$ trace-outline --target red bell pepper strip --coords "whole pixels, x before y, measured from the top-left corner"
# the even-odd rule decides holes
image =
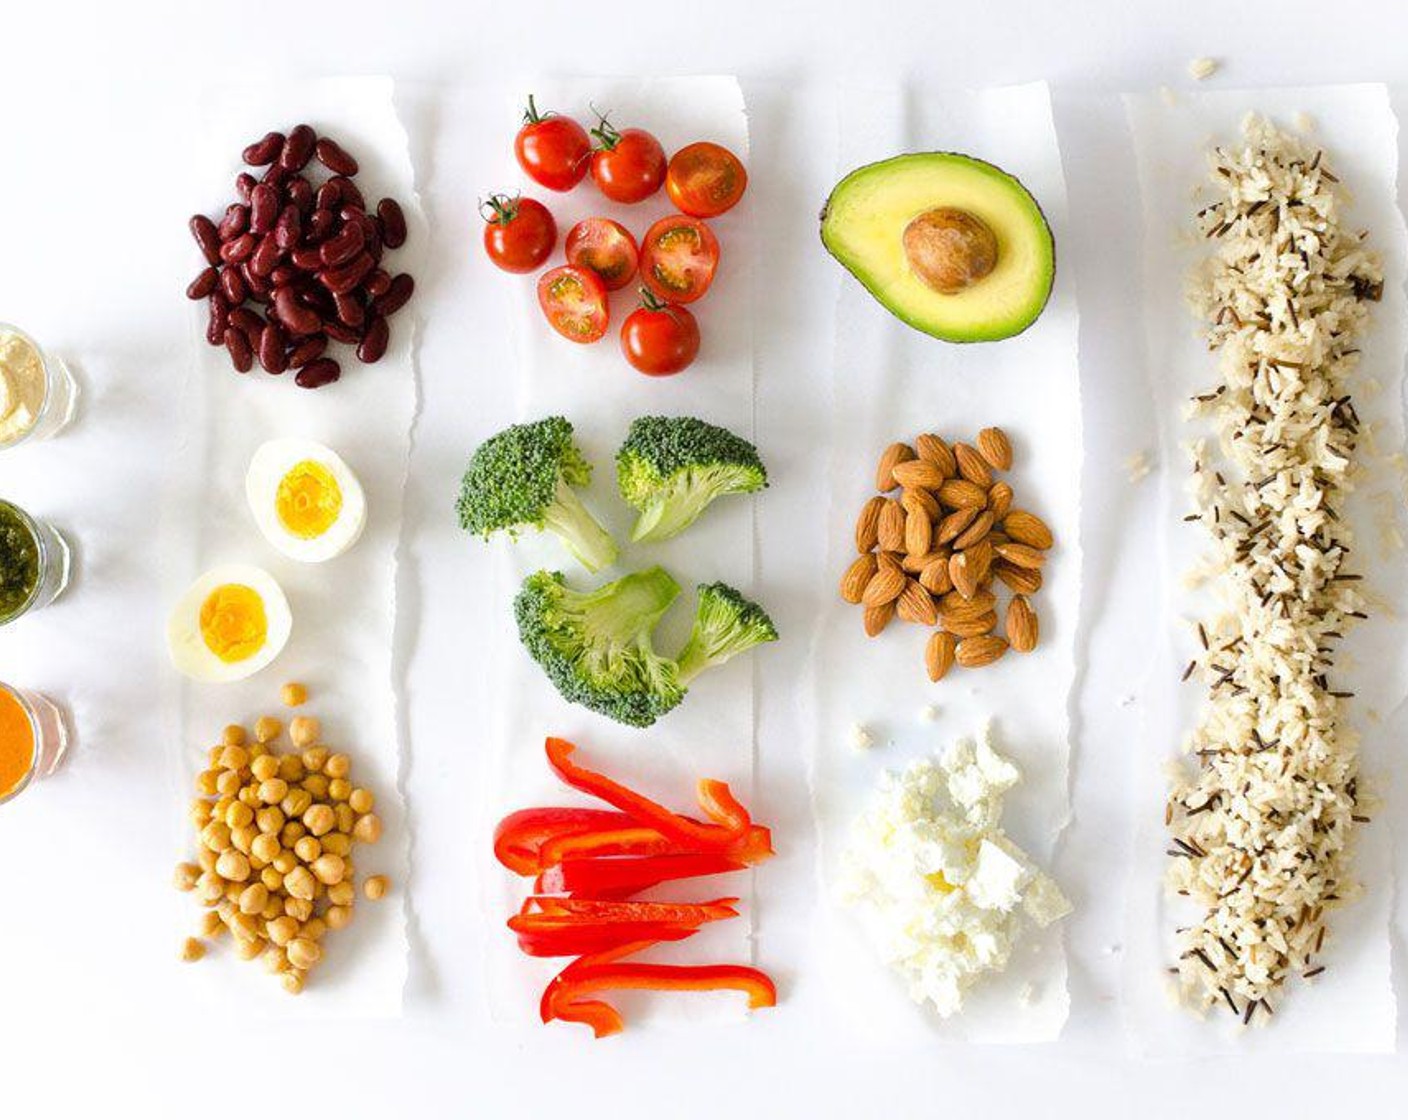
[[[556,836],[544,843],[541,849],[542,868],[561,863],[564,859],[594,856],[654,855],[678,852],[681,846],[655,829],[633,825],[625,828]]]
[[[606,965],[650,948],[655,943],[648,941],[620,945],[612,949],[581,957],[564,968],[545,989],[540,1000],[540,1018],[546,1024],[554,1019],[591,1025],[597,1038],[620,1032],[625,1023],[615,1008],[603,1001],[583,1000],[570,1003],[558,997],[563,979],[575,970],[591,964]]]
[[[685,940],[699,931],[697,926],[659,922],[623,922],[608,926],[570,926],[525,930],[517,934],[518,945],[525,954],[536,957],[581,957],[611,950],[649,938],[650,943]]]
[[[497,826],[494,838],[494,854],[504,866],[521,875],[537,874],[545,865],[541,860],[541,848],[547,842],[558,837],[604,831],[613,831],[635,826],[635,820],[625,813],[601,809],[548,807],[522,810],[509,814]]]
[[[738,917],[736,897],[722,898],[700,903],[630,902],[567,898],[552,896],[531,896],[527,902],[535,907],[539,915],[579,921],[596,925],[627,922],[650,921],[696,925]]]
[[[535,881],[535,894],[568,893],[584,897],[615,899],[626,897],[664,882],[743,870],[746,865],[724,854],[702,853],[688,853],[632,858],[600,858],[570,859],[557,866],[545,869]]]
[[[547,758],[552,769],[568,785],[593,796],[634,817],[639,824],[656,829],[666,836],[689,848],[710,851],[717,851],[728,847],[746,835],[748,824],[745,813],[743,821],[735,820],[730,826],[706,825],[675,813],[638,793],[596,772],[578,766],[571,761],[574,745],[562,739],[549,738],[546,743]]]
[[[641,989],[664,991],[695,991],[736,990],[747,994],[750,1009],[769,1007],[776,1005],[776,990],[773,981],[759,969],[736,965],[678,965],[621,963],[616,961],[582,960],[571,965],[550,982],[542,1002],[545,1021],[556,1018],[589,1024],[598,1038],[622,1029],[623,1023],[615,1009],[600,1001],[580,1000],[580,996],[600,991]]]
[[[697,785],[697,798],[701,809],[712,821],[742,836],[751,824],[751,819],[746,809],[734,796],[726,783],[713,779],[701,779]]]

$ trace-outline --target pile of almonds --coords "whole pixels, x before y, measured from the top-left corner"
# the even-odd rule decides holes
[[[926,644],[925,658],[929,679],[939,681],[952,667],[979,668],[996,662],[1010,649],[1028,653],[1038,644],[1038,620],[1029,598],[1041,588],[1046,552],[1055,543],[1051,531],[1037,515],[1013,506],[1013,487],[993,476],[1012,467],[1012,446],[1003,430],[991,426],[980,431],[974,444],[948,443],[935,434],[920,434],[912,445],[898,442],[886,448],[877,467],[876,487],[880,492],[863,506],[854,531],[858,556],[843,575],[839,589],[843,601],[864,606],[864,630],[874,638],[894,619],[937,628]],[[998,631],[997,582],[1010,590],[1002,635]]]

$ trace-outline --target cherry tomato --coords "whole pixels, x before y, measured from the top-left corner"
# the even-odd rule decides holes
[[[482,211],[486,224],[483,236],[485,248],[491,260],[500,268],[510,272],[523,273],[533,271],[548,259],[556,243],[557,229],[552,215],[544,205],[530,198],[494,195],[483,204]]]
[[[515,152],[518,162],[526,174],[542,186],[555,191],[568,191],[581,182],[591,167],[591,143],[587,131],[575,120],[552,113],[539,113],[530,94],[522,126],[515,140]]]
[[[538,280],[537,291],[539,303],[551,326],[560,334],[571,341],[584,344],[598,341],[605,334],[609,320],[607,291],[599,278],[589,270],[567,265],[551,269]]]
[[[613,201],[630,204],[639,202],[657,192],[665,180],[667,163],[663,148],[655,137],[644,130],[633,128],[617,131],[603,115],[599,124],[591,133],[600,144],[591,156],[591,174],[602,194]]]
[[[661,302],[647,289],[642,289],[642,305],[632,312],[623,323],[620,338],[622,351],[630,364],[639,371],[650,376],[667,376],[679,373],[694,361],[700,348],[700,334],[696,319],[686,308]]]
[[[654,223],[642,239],[639,266],[642,281],[655,295],[668,302],[680,304],[692,302],[702,297],[711,285],[719,261],[719,245],[712,231],[701,220],[673,214]]]
[[[594,272],[602,281],[607,289],[613,291],[625,287],[636,273],[639,255],[637,243],[629,231],[613,220],[597,217],[583,220],[572,227],[565,241],[565,255],[569,264]]]
[[[669,161],[666,180],[666,191],[674,204],[682,213],[699,218],[713,218],[732,208],[741,198],[747,186],[747,173],[741,161],[728,149],[710,142],[696,142],[678,151]]]

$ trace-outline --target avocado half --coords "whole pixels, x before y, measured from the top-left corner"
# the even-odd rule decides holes
[[[1019,334],[1038,318],[1050,297],[1055,275],[1055,242],[1040,206],[1019,180],[988,162],[955,152],[909,153],[858,168],[840,181],[831,193],[821,213],[821,238],[827,249],[887,309],[907,324],[932,336],[952,342],[996,341]],[[928,248],[946,256],[943,263],[958,267],[935,271]]]

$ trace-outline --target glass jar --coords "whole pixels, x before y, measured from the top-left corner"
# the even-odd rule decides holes
[[[53,436],[69,423],[73,415],[78,394],[77,384],[66,364],[54,355],[45,351],[38,343],[18,327],[0,321],[0,362],[8,346],[31,351],[38,364],[39,377],[34,387],[5,384],[5,370],[0,371],[0,427],[0,450],[37,442]],[[28,419],[21,423],[15,419],[21,407]]]
[[[0,627],[51,603],[68,587],[71,565],[71,553],[66,541],[53,527],[31,516],[14,504],[0,499]],[[19,562],[15,554],[22,549],[30,554],[25,559],[26,577],[23,586],[7,589],[3,567]]]
[[[53,774],[63,762],[70,744],[69,726],[64,713],[54,702],[39,693],[0,683],[0,805],[14,798],[30,785]]]

